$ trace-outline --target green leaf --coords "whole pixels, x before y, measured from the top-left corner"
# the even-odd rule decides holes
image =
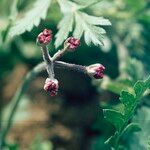
[[[73,35],[75,38],[79,38],[80,39],[83,34],[84,30],[82,24],[79,20],[80,19],[78,15],[75,15],[75,25],[76,23],[75,28],[73,34]]]
[[[139,81],[135,84],[134,89],[136,96],[137,97],[141,96],[143,92],[145,85],[143,81]]]
[[[111,22],[109,20],[102,17],[98,17],[89,15],[84,13],[82,13],[82,15],[87,22],[88,23],[92,25],[97,25],[106,26],[110,26],[111,24]]]
[[[144,81],[138,81],[134,86],[134,90],[137,98],[142,96],[146,90],[146,89],[150,87],[150,75],[147,80],[143,82]]]
[[[116,127],[116,131],[117,129],[119,131],[122,127],[122,126],[124,123],[124,116],[119,112],[115,110],[109,109],[105,109],[103,110],[104,116],[104,118]]]
[[[133,95],[127,91],[125,91],[123,90],[120,95],[120,98],[119,98],[122,103],[123,103],[125,107],[124,111],[125,115],[128,115],[129,114],[131,110],[133,110],[135,106],[136,100],[134,97],[134,95]]]
[[[140,131],[140,127],[136,124],[135,123],[131,123],[128,125],[129,120],[131,119],[133,115],[136,110],[139,100],[143,95],[146,90],[150,87],[150,75],[147,80],[143,82],[144,81],[137,81],[134,86],[132,92],[134,89],[135,95],[135,96],[127,91],[122,91],[120,94],[120,100],[123,104],[125,106],[124,109],[124,115],[122,115],[121,111],[116,111],[112,109],[104,109],[104,118],[114,125],[116,127],[116,131],[118,131],[118,134],[116,138],[112,138],[117,140],[115,140],[115,144],[114,146],[111,142],[110,145],[114,148],[119,147],[120,143],[120,139],[124,133],[136,131]],[[148,126],[146,122],[150,120],[148,118],[149,112],[147,111],[142,114],[143,113],[140,113],[138,114],[140,118],[139,121],[135,121],[139,123],[143,131],[145,131],[148,129],[149,129],[149,124],[148,122]],[[139,147],[137,144],[131,146],[132,148],[130,149],[138,149]],[[138,137],[136,137],[134,138],[133,138],[132,142],[136,143],[135,141],[137,141]],[[143,144],[140,145],[140,149],[145,149]],[[145,129],[143,130],[142,125],[146,125]],[[147,132],[143,134],[145,136]],[[145,120],[145,123],[142,122]],[[144,113],[148,113],[146,114],[144,115]],[[136,138],[136,140],[134,139]],[[149,134],[149,131],[148,132]],[[110,139],[111,141],[111,138]]]
[[[123,135],[124,134],[128,135],[129,133],[141,131],[141,128],[139,124],[137,123],[130,123],[130,125],[129,123],[123,131]]]
[[[55,43],[55,47],[59,47],[68,36],[70,31],[72,31],[73,25],[73,19],[74,17],[72,13],[65,15],[58,25],[58,27],[59,31],[57,33],[55,37],[56,37]]]
[[[78,10],[84,6],[78,5],[78,4],[68,0],[57,0],[60,6],[61,11],[63,14],[67,14],[72,13]]]
[[[124,107],[129,107],[134,104],[135,100],[134,95],[133,95],[127,91],[125,91],[123,90],[120,95],[120,101],[126,106]]]
[[[88,24],[84,24],[84,30],[85,28],[84,33],[84,38],[87,45],[91,45],[92,43],[97,46],[102,46],[103,44],[102,39],[105,37],[102,35],[106,33],[104,29],[96,27],[97,26],[93,26]]]
[[[26,12],[26,14],[20,19],[16,20],[16,21],[10,29],[9,36],[12,37],[16,35],[19,35],[25,32],[26,31],[31,31],[34,26],[38,26],[41,20],[45,18],[49,7],[51,2],[51,0],[47,0],[41,1],[43,0],[37,0],[34,5],[32,9],[30,11]]]
[[[104,35],[106,32],[104,29],[98,26],[95,25],[97,25],[104,24],[102,25],[106,24],[104,25],[108,24],[107,25],[111,22],[108,23],[108,20],[106,21],[107,20],[101,17],[97,17],[91,16],[87,14],[83,13],[85,12],[78,11],[75,15],[76,15],[76,20],[74,21],[79,22],[80,22],[80,30],[75,30],[77,31],[73,34],[80,34],[76,32],[78,31],[82,31],[84,34],[84,38],[87,45],[89,45],[93,43],[94,45],[99,46],[103,45],[103,41],[102,41],[104,37]],[[91,18],[95,21],[93,24],[93,21],[90,21],[90,17]]]
[[[87,1],[79,0],[73,0],[73,1],[82,5],[86,6],[86,7],[91,5],[99,1],[100,0],[85,0]]]
[[[109,20],[102,17],[98,17],[86,14],[85,12],[81,11],[81,9],[85,8],[85,6],[66,0],[58,0],[61,10],[64,16],[64,17],[71,14],[74,21],[74,23],[68,19],[63,25],[59,27],[60,32],[59,30],[56,37],[57,42],[56,40],[55,44],[56,48],[62,44],[66,37],[67,38],[69,34],[69,32],[73,31],[72,32],[74,37],[79,38],[84,35],[85,43],[88,45],[95,44],[93,45],[99,46],[103,45],[103,41],[104,35],[106,32],[101,26],[107,25],[111,25],[110,21]],[[63,35],[62,34],[62,33],[66,35],[65,36]],[[64,31],[65,29],[65,32],[62,31]],[[66,27],[63,27],[64,26]]]

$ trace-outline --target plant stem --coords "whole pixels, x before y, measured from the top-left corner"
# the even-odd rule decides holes
[[[6,136],[13,122],[14,115],[17,109],[19,103],[21,99],[22,94],[25,92],[29,84],[30,84],[34,77],[36,77],[41,71],[45,70],[45,67],[43,67],[44,63],[42,63],[33,68],[33,70],[28,73],[25,78],[23,82],[20,87],[19,87],[12,100],[11,99],[11,104],[10,113],[7,120],[6,125],[2,131],[1,137],[1,141],[0,146],[1,148],[5,143],[4,144],[6,137]]]
[[[44,62],[43,62],[39,64],[32,69],[26,76],[22,84],[21,85],[18,89],[11,101],[10,105],[8,106],[12,106],[10,108],[10,112],[8,118],[6,122],[6,126],[4,127],[3,128],[2,133],[0,135],[0,140],[1,140],[0,144],[0,148],[5,145],[5,140],[8,132],[13,122],[14,116],[21,99],[21,97],[26,90],[29,85],[37,75],[46,69],[47,64]],[[57,61],[55,62],[54,63],[54,67],[58,68],[67,69],[83,73],[87,74],[86,73],[86,67],[84,66],[72,64],[66,63],[61,61]]]
[[[54,66],[57,68],[67,69],[70,70],[82,73],[87,74],[86,66],[79,65],[73,64],[68,63],[60,61],[56,61],[55,63],[54,61]]]
[[[46,46],[42,46],[41,48],[43,55],[43,60],[45,61],[46,65],[46,69],[48,74],[51,79],[54,79],[54,69],[52,59],[50,55],[49,54],[48,50]]]
[[[65,47],[61,50],[58,50],[54,55],[52,58],[52,62],[53,62],[60,59],[65,53],[67,51],[68,47],[68,44],[67,46],[63,46]]]

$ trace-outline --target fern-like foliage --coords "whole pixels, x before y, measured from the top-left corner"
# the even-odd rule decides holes
[[[61,13],[62,11],[63,16],[59,23],[58,24],[58,31],[56,35],[55,46],[56,48],[60,46],[65,40],[69,35],[71,33],[76,38],[80,38],[84,36],[85,43],[88,45],[95,44],[93,45],[99,46],[103,45],[103,41],[104,35],[107,32],[101,27],[111,25],[110,21],[109,20],[102,17],[98,17],[90,15],[83,11],[86,7],[87,8],[94,3],[97,3],[97,0],[93,0],[84,2],[80,1],[61,0],[57,0],[58,3],[60,7]],[[41,20],[41,19],[45,19],[48,11],[48,9],[53,0],[36,0],[31,9],[24,14],[23,13],[23,17],[16,19],[17,17],[15,16],[22,16],[17,10],[17,3],[18,1],[16,0],[13,9],[13,16],[11,16],[12,20],[11,26],[9,28],[8,37],[13,37],[17,35],[19,35],[25,32],[26,31],[30,31],[32,30],[34,26],[38,26]]]
[[[17,20],[13,23],[13,25],[10,29],[9,36],[12,37],[16,35],[19,35],[25,32],[26,31],[31,31],[31,30],[34,26],[38,26],[41,20],[41,19],[45,19],[47,12],[51,2],[51,0],[36,0],[36,1],[32,9],[25,13],[25,15],[21,18]]]
[[[56,47],[60,46],[61,42],[62,44],[63,42],[68,36],[70,31],[72,31],[73,25],[73,15],[71,12],[70,14],[66,14],[63,18],[59,23],[58,26],[59,30],[56,35],[56,39],[55,44]]]
[[[106,144],[108,144],[113,148],[118,149],[120,139],[122,135],[130,130],[135,131],[139,131],[140,129],[141,128],[137,125],[139,124],[132,123],[128,124],[130,119],[131,119],[136,109],[139,102],[139,101],[143,95],[146,90],[150,87],[150,77],[145,81],[140,81],[136,82],[132,90],[133,91],[132,93],[127,91],[123,90],[120,95],[120,100],[124,106],[124,110],[123,111],[119,111],[111,109],[105,109],[103,110],[104,114],[104,118],[108,121],[113,125],[115,126],[116,130],[115,134],[110,137],[106,142]]]
[[[64,17],[63,17],[58,26],[59,31],[58,32],[56,35],[56,39],[55,46],[58,47],[60,46],[67,37],[71,31],[73,32],[73,36],[77,38],[81,38],[82,35],[84,35],[84,38],[87,45],[93,44],[97,46],[103,45],[103,41],[102,40],[104,36],[105,32],[106,33],[104,29],[101,27],[99,26],[106,26],[111,25],[110,21],[109,20],[102,17],[98,17],[86,14],[83,10],[85,7],[85,6],[66,0],[58,0],[60,7]],[[68,17],[69,14],[72,18]],[[65,31],[65,35],[64,33],[63,31]],[[65,24],[64,22],[65,19]]]

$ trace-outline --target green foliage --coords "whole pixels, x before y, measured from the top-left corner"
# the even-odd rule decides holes
[[[104,109],[103,113],[104,111],[104,118],[108,119],[106,120],[108,121],[116,127],[117,131],[120,131],[124,123],[124,116],[119,112],[115,110],[109,109]]]
[[[76,12],[76,20],[74,21],[82,23],[81,24],[80,29],[81,27],[81,29],[77,31],[78,30],[77,29],[75,30],[76,32],[73,33],[74,36],[79,38],[80,35],[81,37],[81,33],[84,33],[84,38],[87,45],[90,45],[92,43],[97,46],[103,45],[103,41],[101,40],[105,37],[103,35],[106,33],[104,29],[100,27],[98,27],[98,25],[105,26],[103,25],[107,26],[105,25],[111,25],[109,21],[110,20],[105,19],[101,17],[96,17],[88,15],[82,12],[78,12],[77,14]]]
[[[10,29],[9,36],[13,37],[13,36],[22,34],[23,33],[26,31],[31,31],[34,26],[38,26],[41,20],[41,19],[45,19],[45,18],[47,14],[48,9],[51,2],[51,0],[47,0],[41,1],[42,0],[37,0],[34,5],[32,9],[31,10],[26,12],[23,17],[19,19],[14,22],[12,27]]]
[[[58,47],[60,46],[67,37],[72,30],[73,32],[73,36],[77,38],[81,38],[81,37],[84,33],[84,38],[87,45],[93,44],[97,46],[102,45],[103,45],[102,38],[103,40],[103,35],[106,33],[104,29],[101,27],[98,26],[106,26],[111,25],[110,21],[109,20],[102,17],[98,17],[89,15],[82,11],[83,8],[85,8],[81,5],[65,0],[66,1],[58,0],[59,4],[64,17],[63,18],[60,22],[58,26],[59,30],[56,36],[55,46]],[[73,29],[74,26],[74,31]],[[73,23],[74,21],[74,25]],[[65,22],[67,23],[64,23]]]
[[[95,98],[94,104],[100,102],[101,107],[104,106],[109,109],[104,110],[105,118],[116,128],[116,132],[112,136],[114,130],[111,125],[106,123],[98,114],[98,122],[94,131],[95,134],[92,139],[92,150],[106,149],[108,145],[105,145],[104,142],[109,135],[112,135],[106,142],[107,143],[112,146],[119,145],[118,147],[124,149],[136,149],[147,150],[148,146],[148,138],[150,135],[149,126],[150,122],[149,117],[150,97],[149,90],[145,90],[145,82],[139,81],[133,89],[134,84],[137,80],[141,80],[144,76],[150,72],[150,43],[149,45],[150,37],[150,15],[149,2],[146,0],[137,0],[136,2],[131,0],[121,0],[117,1],[107,0],[48,0],[1,0],[0,7],[0,58],[1,62],[0,69],[1,90],[0,111],[3,110],[3,115],[7,111],[3,106],[7,105],[8,100],[3,99],[3,93],[4,95],[10,80],[15,81],[17,75],[13,75],[12,70],[15,70],[21,64],[30,69],[41,60],[41,51],[38,51],[34,41],[43,26],[52,29],[56,35],[55,47],[59,47],[68,36],[74,36],[78,38],[82,38],[87,44],[102,45],[103,42],[107,48],[107,54],[103,51],[103,47],[88,47],[82,43],[79,51],[73,55],[69,54],[63,58],[65,60],[69,59],[70,62],[76,62],[80,64],[87,64],[87,65],[96,61],[102,63],[106,68],[105,77],[101,81],[94,80],[95,84],[98,88],[98,93],[96,97],[93,89],[87,92]],[[72,91],[72,85],[65,74],[62,70],[62,75],[66,79],[65,86],[62,93],[62,97],[72,101],[68,95],[71,95],[76,98],[83,94]],[[14,120],[14,123],[27,118],[32,113],[25,109],[27,100],[20,99],[24,103],[21,103]],[[48,139],[37,139],[30,141],[32,144],[29,149],[36,149],[45,147]],[[109,20],[104,18],[108,18],[112,21],[112,26],[109,30],[109,35],[110,47],[103,39],[107,27],[103,28],[106,25],[110,25]],[[18,145],[9,143],[8,139],[6,139],[7,145],[6,149],[15,150],[19,149]],[[6,120],[2,117],[0,112],[0,126],[3,126]],[[93,106],[84,115],[88,114],[91,118],[96,115],[89,115],[93,110]],[[113,99],[117,99],[121,92],[120,100],[122,102],[116,105],[116,101]],[[24,34],[28,29],[32,30],[35,25],[39,26],[32,32],[28,32]],[[42,88],[43,80],[39,79],[38,88]],[[68,142],[63,144],[62,148],[65,149],[68,147]],[[85,78],[81,80],[84,81],[90,85],[89,79]],[[141,109],[139,108],[135,114],[136,107],[139,102]],[[143,93],[144,97],[142,102],[138,101]],[[69,142],[70,146],[74,141],[75,137]],[[56,140],[54,144],[58,150],[57,145],[59,145]],[[54,40],[52,40],[52,44],[50,45],[50,49],[55,48],[52,47]],[[38,11],[44,6],[46,8],[42,11]],[[84,142],[81,137],[78,143]],[[11,81],[12,89],[15,89],[13,83]],[[76,79],[76,73],[71,76]],[[8,98],[11,90],[8,89]],[[16,35],[23,35],[24,36],[13,37]],[[65,114],[65,120],[69,119]],[[12,41],[7,42],[9,37]],[[89,95],[87,101],[91,100]],[[40,23],[43,17],[44,19],[40,25]],[[23,73],[19,69],[20,75]],[[87,87],[82,89],[86,91]],[[31,89],[30,94],[34,92]],[[89,143],[91,143],[91,136],[90,138]],[[115,39],[119,39],[116,43]],[[53,54],[53,50],[49,52]],[[80,105],[84,101],[80,101]],[[66,102],[66,99],[61,102]],[[130,118],[128,114],[130,111]],[[82,130],[83,135],[85,131]],[[84,126],[84,120],[82,125]],[[9,107],[7,110],[10,111]],[[101,110],[100,115],[102,115]]]
[[[57,1],[60,7],[60,9],[63,14],[63,16],[58,25],[58,31],[55,37],[56,37],[55,46],[56,48],[60,46],[69,35],[69,33],[72,33],[76,38],[80,38],[84,35],[85,42],[89,45],[93,43],[94,45],[98,46],[103,45],[103,41],[104,35],[106,32],[101,26],[107,26],[111,25],[110,21],[109,20],[102,17],[98,17],[93,15],[90,15],[85,12],[84,13],[84,9],[90,5],[88,1],[85,3],[77,3],[67,0],[59,0]],[[40,0],[36,0],[31,9],[22,14],[18,12],[17,5],[18,1],[14,0],[11,11],[10,16],[10,17],[12,21],[9,25],[6,34],[3,38],[5,41],[7,33],[9,37],[13,37],[17,35],[19,35],[25,32],[26,31],[30,31],[32,30],[34,26],[38,26],[40,23],[41,19],[45,19],[47,15],[48,9],[52,1],[53,0],[46,0],[42,1]]]
[[[129,124],[128,124],[124,130],[124,134],[126,134],[134,132],[140,131],[141,129],[138,123],[131,123]]]
[[[58,26],[59,30],[56,35],[56,39],[55,44],[56,47],[60,46],[60,44],[62,44],[64,40],[68,37],[70,31],[72,31],[73,25],[72,27],[73,23],[73,15],[71,12],[70,14],[66,14],[63,18],[59,23]]]
[[[136,109],[140,99],[143,95],[146,90],[150,87],[150,77],[145,81],[140,81],[136,82],[133,88],[134,92],[134,94],[127,91],[122,91],[120,94],[120,100],[124,106],[123,115],[121,110],[121,112],[111,109],[105,109],[103,110],[104,114],[104,118],[108,121],[115,126],[116,130],[115,134],[108,139],[106,143],[110,144],[111,146],[117,149],[118,148],[120,139],[123,134],[130,131],[134,132],[135,131],[139,131],[140,129],[140,128],[137,124],[133,124],[133,123],[128,124],[129,121],[132,117]]]

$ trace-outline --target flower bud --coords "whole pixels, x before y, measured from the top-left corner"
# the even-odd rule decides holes
[[[53,79],[53,80],[49,78],[47,78],[45,82],[44,89],[45,91],[50,92],[51,97],[52,96],[56,96],[57,95],[58,87],[59,89],[58,80],[57,79]]]
[[[96,79],[102,79],[104,75],[104,72],[105,68],[102,64],[96,63],[98,64],[89,65],[91,66],[86,67],[87,72],[89,75],[90,76],[95,78]]]
[[[52,31],[47,29],[44,29],[43,32],[40,33],[37,38],[37,43],[40,45],[45,45],[49,44],[52,38]]]
[[[80,40],[73,37],[69,37],[65,42],[66,45],[68,45],[68,51],[72,51],[71,52],[75,50],[80,44]]]

